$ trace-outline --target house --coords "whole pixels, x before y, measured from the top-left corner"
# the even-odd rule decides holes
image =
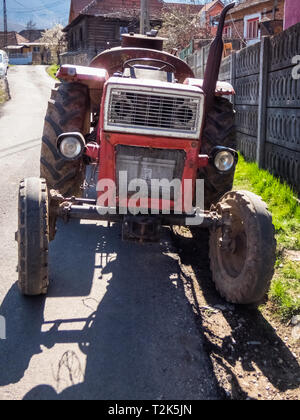
[[[48,47],[48,46],[38,40],[34,42],[30,42],[28,39],[14,31],[12,32],[8,32],[7,37],[8,41],[8,45],[4,48],[4,33],[0,31],[0,49],[2,47],[7,53],[9,57],[9,63],[15,65],[38,64],[47,64],[51,62],[51,52]]]
[[[5,49],[9,57],[9,63],[15,65],[40,64],[51,64],[52,60],[50,48],[46,44],[38,42],[23,42],[18,45],[8,45]]]
[[[27,29],[20,31],[19,34],[31,42],[35,42],[39,40],[42,36],[45,31],[46,30],[40,29]]]
[[[119,46],[121,42],[121,37],[123,33],[138,32],[139,28],[140,4],[140,0],[95,0],[91,1],[83,0],[71,0],[69,22],[64,31],[66,33],[68,46],[68,52],[61,55],[61,62],[64,63],[88,64],[93,57],[108,48]],[[161,24],[160,14],[163,4],[161,0],[149,0],[150,12],[150,20],[151,28]]]
[[[122,34],[132,32],[139,33],[140,19],[140,0],[71,0],[69,18],[69,22],[64,31],[67,35],[68,47],[68,52],[61,55],[61,62],[63,63],[87,65],[94,56],[106,49],[121,45],[121,40]],[[150,20],[150,27],[160,28],[162,24],[162,12],[163,8],[188,8],[199,14],[204,5],[163,2],[163,0],[148,0]],[[210,16],[214,16],[220,12],[224,6],[220,0],[210,2],[204,15],[204,21],[210,22]]]
[[[229,38],[239,39],[243,41],[244,46],[253,44],[259,41],[263,35],[273,35],[283,31],[284,7],[285,0],[244,0],[230,11],[225,22],[224,35]],[[299,0],[295,1],[299,4]]]
[[[207,28],[207,30],[208,36],[212,37],[216,35],[217,30],[218,18],[224,8],[224,4],[219,0],[214,0],[204,5],[201,11],[200,17],[202,26]]]
[[[22,44],[23,43],[29,42],[29,40],[24,37],[16,32],[14,31],[12,31],[7,33],[7,44],[6,46],[5,43],[5,39],[4,32],[0,32],[0,49],[4,49],[7,45],[14,46],[17,46]]]

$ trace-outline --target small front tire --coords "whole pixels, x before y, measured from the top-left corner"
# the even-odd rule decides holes
[[[46,294],[48,289],[48,255],[49,233],[48,202],[48,193],[45,179],[35,178],[27,178],[20,183],[19,192],[19,212],[18,231],[16,237],[18,244],[18,284],[21,294],[31,296]]]
[[[230,240],[227,246],[222,247],[222,227],[210,232],[210,263],[214,283],[221,296],[231,303],[244,304],[260,303],[268,291],[274,271],[276,244],[271,214],[268,212],[266,204],[256,195],[247,191],[232,191],[225,194],[217,205],[217,211],[222,214],[222,208],[230,212]]]

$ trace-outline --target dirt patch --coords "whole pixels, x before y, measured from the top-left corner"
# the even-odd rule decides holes
[[[255,307],[228,304],[219,296],[214,287],[209,269],[208,254],[208,233],[205,232],[195,240],[189,239],[176,238],[174,244],[179,252],[182,277],[188,298],[191,302],[198,326],[205,338],[205,346],[213,364],[214,372],[220,386],[224,391],[224,398],[238,400],[252,399],[265,400],[277,399],[282,400],[298,400],[300,396],[300,353],[299,342],[293,338],[293,325],[289,322],[286,326],[274,317],[271,304],[268,302],[259,309]]]

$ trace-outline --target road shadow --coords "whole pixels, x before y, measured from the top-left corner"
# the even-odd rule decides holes
[[[6,340],[0,340],[0,387],[16,383],[22,378],[25,371],[27,369],[32,356],[41,353],[41,327],[43,320],[45,297],[25,298],[20,295],[17,284],[14,284],[5,297],[0,308],[0,316],[4,317],[6,321]]]
[[[299,363],[283,340],[279,337],[275,330],[254,305],[229,305],[220,296],[215,289],[210,273],[208,252],[209,248],[209,232],[205,230],[198,237],[197,242],[193,239],[177,239],[177,246],[181,248],[180,257],[182,264],[191,267],[199,284],[208,307],[219,305],[223,306],[222,314],[231,329],[230,335],[222,339],[222,345],[217,345],[213,331],[205,327],[205,348],[209,354],[213,354],[219,365],[223,367],[231,378],[232,394],[233,399],[244,399],[248,396],[239,385],[239,379],[228,365],[233,368],[240,361],[244,372],[255,372],[254,365],[258,367],[261,372],[278,391],[282,392],[300,388],[300,368]],[[199,323],[203,323],[201,309],[197,303],[196,292],[191,281],[191,288],[197,307],[196,311]]]
[[[79,355],[71,349],[60,356],[54,374],[57,385],[55,389],[46,384],[34,388],[23,399],[45,399],[80,400],[85,399],[110,400],[175,399],[179,400],[196,399],[219,399],[221,394],[209,360],[203,348],[203,337],[195,325],[191,306],[186,298],[177,261],[170,256],[168,239],[164,238],[160,244],[147,244],[123,243],[120,238],[120,228],[117,224],[108,227],[85,224],[78,225],[71,222],[72,226],[62,227],[55,251],[51,248],[54,267],[51,272],[55,279],[49,291],[49,297],[87,295],[94,275],[95,266],[101,269],[101,275],[96,280],[100,287],[108,287],[101,301],[97,302],[89,317],[84,319],[51,319],[52,328],[46,332],[41,332],[43,324],[44,300],[29,300],[19,297],[15,285],[9,292],[0,309],[0,314],[6,316],[8,321],[8,339],[1,343],[1,353],[6,356],[0,360],[0,385],[14,383],[21,379],[33,355],[41,352],[41,345],[51,349],[57,343],[78,343],[78,351],[86,354],[86,368],[81,367]],[[64,323],[85,322],[82,330],[63,330]],[[17,316],[11,313],[17,307],[19,311]],[[168,237],[168,230],[163,233]]]

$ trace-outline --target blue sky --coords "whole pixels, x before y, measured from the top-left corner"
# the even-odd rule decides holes
[[[26,27],[26,23],[31,20],[37,24],[37,28],[47,28],[51,27],[56,23],[66,24],[68,17],[70,4],[70,0],[6,0],[9,25],[20,24]],[[3,9],[2,0],[0,0],[0,11],[1,15],[0,19],[0,27],[3,27],[2,17],[3,13]]]

